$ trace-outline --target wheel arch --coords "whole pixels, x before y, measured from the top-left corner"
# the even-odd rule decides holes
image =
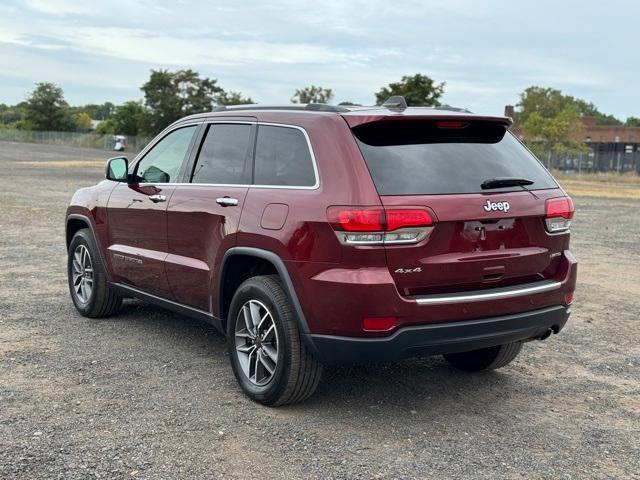
[[[68,214],[66,221],[65,234],[67,251],[74,236],[79,230],[86,228],[90,230],[92,236],[104,267],[107,280],[109,280],[109,271],[97,236],[96,236],[93,224],[89,217],[78,213]]]
[[[68,249],[75,234],[80,230],[84,228],[89,228],[93,232],[91,223],[88,218],[81,215],[76,214],[72,214],[67,218],[66,227],[66,245],[67,249]]]
[[[282,285],[294,308],[302,337],[307,338],[309,331],[306,319],[288,271],[282,259],[273,252],[253,247],[233,247],[225,252],[220,270],[218,282],[218,300],[219,316],[224,325],[231,300],[237,288],[243,281],[255,275],[255,271],[249,271],[250,275],[241,275],[235,278],[227,276],[231,273],[231,268],[238,259],[250,259],[257,260],[258,269],[257,274],[276,274],[280,277]]]

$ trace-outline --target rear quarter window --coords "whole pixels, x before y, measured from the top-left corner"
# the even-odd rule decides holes
[[[371,123],[354,128],[353,132],[380,195],[406,195],[472,193],[487,192],[480,187],[484,180],[501,177],[527,178],[534,183],[526,188],[532,190],[555,188],[559,187],[544,167],[503,125],[487,122],[468,122],[461,128],[440,128],[435,121],[397,121]],[[490,190],[496,192],[523,190],[522,187],[505,187]]]
[[[312,157],[307,140],[303,132],[297,128],[266,125],[259,125],[256,144],[254,180],[254,184],[258,185],[289,186],[314,186],[316,182],[316,177]]]

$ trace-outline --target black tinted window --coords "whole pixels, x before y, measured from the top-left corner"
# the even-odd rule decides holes
[[[254,184],[261,185],[306,186],[313,186],[316,182],[312,159],[306,139],[302,131],[293,128],[261,125],[258,129],[255,162],[255,175]]]
[[[188,126],[174,131],[168,134],[153,147],[138,164],[136,173],[139,178],[141,183],[168,183],[177,181],[177,176],[188,152],[190,143],[197,126]]]
[[[245,124],[213,124],[209,126],[196,163],[192,179],[192,183],[237,184],[250,184],[250,162],[252,126]]]
[[[528,189],[557,188],[556,184],[544,167],[501,125],[475,122],[466,124],[458,128],[441,128],[434,122],[394,122],[369,124],[354,128],[354,133],[379,193],[385,195],[470,193],[482,192],[481,185],[484,180],[500,177],[514,177],[530,179],[534,182]],[[491,191],[519,191],[522,187],[503,187]]]

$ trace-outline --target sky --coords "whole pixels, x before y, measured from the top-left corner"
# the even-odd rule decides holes
[[[110,101],[116,103],[142,98],[140,87],[148,78],[150,69],[194,69],[204,76],[215,78],[224,89],[242,92],[260,103],[288,103],[296,89],[313,84],[334,90],[334,103],[345,101],[372,105],[375,91],[407,74],[421,73],[446,83],[443,102],[486,114],[502,114],[505,105],[517,103],[519,92],[532,85],[553,87],[592,102],[603,112],[622,118],[640,115],[640,53],[640,1],[526,0],[394,0],[338,1],[248,0],[244,1],[134,0],[91,1],[63,0],[0,0],[0,103],[14,104],[24,99],[36,82],[51,81],[63,87],[67,101],[73,105]]]

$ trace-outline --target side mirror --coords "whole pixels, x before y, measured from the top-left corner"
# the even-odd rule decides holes
[[[106,179],[119,182],[126,182],[128,175],[128,161],[127,157],[115,157],[107,160],[106,171]]]

